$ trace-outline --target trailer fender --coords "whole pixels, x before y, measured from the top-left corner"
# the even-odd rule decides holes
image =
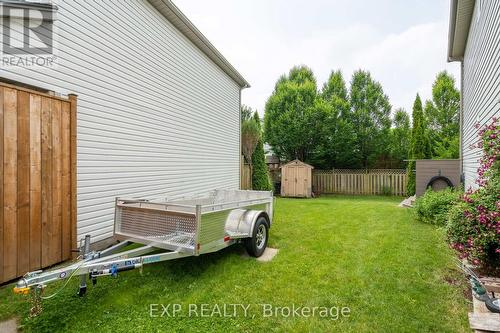
[[[253,233],[253,229],[257,220],[261,216],[265,217],[269,227],[270,227],[269,218],[268,214],[264,211],[256,210],[234,209],[228,216],[227,221],[226,219],[225,229],[228,234],[238,236],[232,238],[238,238],[251,237]]]

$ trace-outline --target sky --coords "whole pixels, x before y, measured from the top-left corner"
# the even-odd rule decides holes
[[[295,65],[306,65],[313,69],[320,89],[332,70],[341,69],[346,83],[350,81],[353,72],[358,69],[370,70],[373,78],[381,83],[394,109],[401,107],[410,113],[417,91],[423,100],[431,98],[432,84],[438,71],[446,70],[454,76],[459,87],[460,63],[447,63],[449,0],[308,0],[173,0],[176,4],[193,23],[243,76],[252,86],[242,91],[242,103],[258,110],[263,116],[266,101],[272,92],[277,79]]]

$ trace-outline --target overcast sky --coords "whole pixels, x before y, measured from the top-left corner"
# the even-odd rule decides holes
[[[350,81],[353,71],[357,69],[369,70],[374,78],[380,82],[389,98],[393,108],[402,107],[410,112],[417,91],[425,99],[430,98],[432,83],[438,71],[447,69],[454,77],[458,88],[460,70],[459,63],[446,62],[449,12],[449,0],[363,0],[306,0],[173,0],[176,4],[212,43],[247,80],[252,86],[242,92],[242,103],[257,109],[262,116],[265,104],[280,74],[287,73],[292,66],[304,64],[312,68],[321,88],[332,69],[341,69],[346,81]]]

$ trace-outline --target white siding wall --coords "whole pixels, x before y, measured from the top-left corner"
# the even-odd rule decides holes
[[[1,76],[64,94],[78,93],[78,125],[77,144],[78,238],[88,233],[97,241],[112,236],[113,229],[114,197],[119,196],[159,197],[180,195],[217,188],[237,189],[239,185],[239,87],[235,82],[168,22],[159,12],[146,1],[58,1],[57,30],[58,67],[54,69],[15,69],[1,70]]]
[[[465,176],[465,189],[475,185],[475,180],[477,176],[478,161],[482,152],[478,149],[469,149],[470,145],[477,141],[477,130],[474,125],[478,123],[482,125],[490,122],[492,117],[500,117],[500,1],[494,0],[478,0],[475,5],[473,17],[471,23],[464,59],[463,86],[463,109],[464,113],[463,124],[463,145],[462,149],[463,159],[463,169]]]

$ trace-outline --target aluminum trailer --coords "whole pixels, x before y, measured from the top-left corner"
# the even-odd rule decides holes
[[[13,292],[25,294],[34,289],[40,291],[50,282],[66,280],[74,276],[80,276],[79,296],[83,296],[86,291],[87,277],[95,284],[98,277],[110,275],[115,276],[120,272],[140,268],[147,264],[218,251],[233,244],[242,242],[252,256],[259,257],[266,248],[273,215],[273,193],[269,191],[216,190],[208,193],[172,200],[154,200],[117,198],[115,204],[114,235],[123,241],[103,251],[90,251],[90,235],[80,241],[80,254],[78,262],[55,270],[29,272],[17,282]],[[137,242],[143,246],[127,250],[127,246]]]

